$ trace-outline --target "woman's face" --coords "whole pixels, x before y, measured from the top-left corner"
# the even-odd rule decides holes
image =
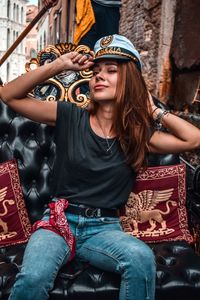
[[[89,84],[91,97],[94,101],[112,101],[115,99],[116,95],[116,90],[118,78],[118,63],[114,60],[103,60],[94,64],[93,71],[93,75],[91,79]]]

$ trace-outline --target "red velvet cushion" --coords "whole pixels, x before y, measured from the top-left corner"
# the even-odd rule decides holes
[[[0,164],[0,247],[23,243],[27,241],[30,235],[31,231],[31,226],[26,209],[20,182],[18,171],[17,164],[15,160],[11,160]]]
[[[140,171],[137,176],[136,183],[132,192],[129,197],[127,204],[121,216],[121,221],[123,229],[127,232],[137,237],[146,242],[156,242],[182,240],[185,240],[190,243],[194,241],[188,229],[187,214],[185,205],[186,201],[186,188],[185,186],[186,172],[184,164],[177,164],[179,165],[152,167],[148,167],[144,172]]]

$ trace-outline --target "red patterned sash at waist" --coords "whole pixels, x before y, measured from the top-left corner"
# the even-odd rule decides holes
[[[70,260],[74,257],[75,249],[75,238],[72,233],[66,218],[64,211],[67,209],[68,205],[68,201],[65,199],[59,199],[55,202],[53,202],[49,203],[50,212],[50,216],[49,220],[41,220],[37,221],[34,223],[32,228],[33,232],[40,228],[42,228],[50,230],[58,234],[64,238],[68,245],[70,249],[71,254],[70,255]]]

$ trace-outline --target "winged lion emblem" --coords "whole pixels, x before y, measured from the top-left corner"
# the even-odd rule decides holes
[[[137,194],[132,192],[129,196],[128,202],[126,203],[125,212],[125,217],[122,218],[122,223],[126,222],[126,231],[134,231],[134,233],[138,233],[139,229],[138,228],[138,224],[141,223],[149,222],[150,226],[147,230],[149,232],[153,231],[156,227],[158,222],[160,225],[162,230],[166,230],[167,227],[166,222],[163,218],[163,215],[169,214],[170,210],[170,205],[175,206],[177,205],[176,201],[170,200],[174,190],[172,187],[171,189],[161,190],[160,191],[156,190],[146,190],[142,191]],[[166,207],[165,211],[160,210],[155,208],[160,202],[165,203]],[[128,227],[127,225],[128,222]]]

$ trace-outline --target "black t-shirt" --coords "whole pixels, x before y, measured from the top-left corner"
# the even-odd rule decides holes
[[[87,110],[77,107],[74,103],[58,102],[55,138],[56,146],[56,159],[54,171],[54,195],[57,197],[63,197],[69,200],[69,202],[87,205],[92,207],[107,208],[115,208],[119,207],[126,202],[131,191],[135,178],[135,174],[131,167],[127,165],[124,155],[117,141],[113,143],[114,139],[109,139],[109,144],[113,144],[111,151],[105,152],[108,147],[106,139],[97,136],[90,127],[89,114]]]

